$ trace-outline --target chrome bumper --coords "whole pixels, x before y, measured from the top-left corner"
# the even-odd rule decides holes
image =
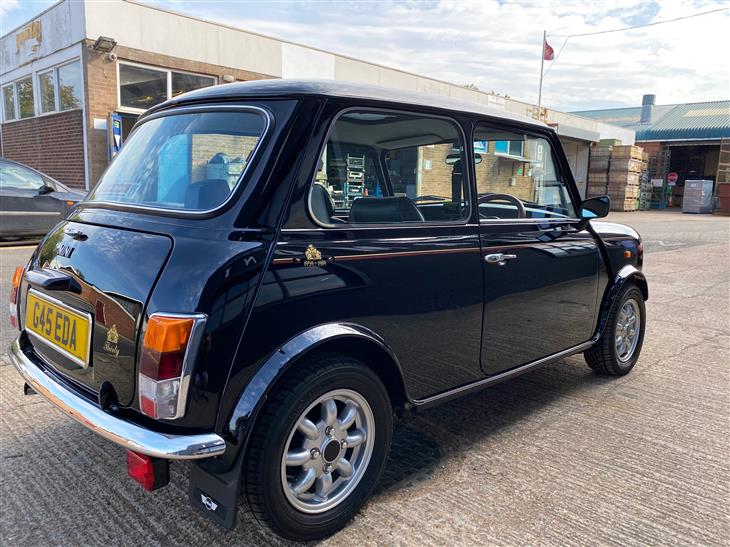
[[[22,351],[18,339],[12,342],[8,353],[11,361],[24,380],[33,390],[47,398],[52,404],[74,419],[101,436],[127,449],[154,457],[179,460],[207,458],[223,454],[225,450],[225,441],[219,435],[211,433],[192,435],[173,435],[155,432],[114,416],[82,398],[55,381],[31,361]]]

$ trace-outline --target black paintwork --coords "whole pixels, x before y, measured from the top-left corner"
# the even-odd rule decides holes
[[[621,225],[575,220],[556,222],[516,221],[479,222],[471,166],[471,217],[462,223],[322,228],[311,219],[307,206],[308,189],[330,124],[338,112],[351,106],[387,108],[448,116],[460,125],[468,139],[479,121],[544,136],[554,145],[556,164],[568,182],[576,210],[580,210],[580,198],[554,131],[535,121],[475,105],[339,83],[269,82],[226,85],[182,95],[152,110],[156,113],[187,104],[254,104],[270,111],[274,123],[242,186],[224,209],[201,219],[183,213],[146,211],[85,202],[44,240],[32,257],[30,269],[57,268],[73,273],[87,292],[55,291],[53,296],[97,315],[97,302],[132,310],[119,363],[98,351],[96,341],[105,339],[108,321],[95,323],[92,366],[83,373],[57,361],[62,378],[91,398],[102,382],[110,381],[119,397],[119,414],[155,429],[173,432],[216,430],[231,442],[222,460],[203,464],[221,470],[238,456],[269,389],[303,355],[318,348],[349,352],[372,365],[385,380],[393,399],[407,406],[430,404],[510,371],[567,350],[581,351],[599,335],[609,307],[621,284],[632,278],[645,290],[638,233]],[[185,417],[176,421],[154,422],[137,413],[135,359],[144,319],[154,312],[204,312],[209,318],[196,361]],[[513,253],[519,257],[504,267],[485,264],[483,256],[493,252]],[[303,265],[304,250],[311,243],[322,252],[323,264]],[[75,248],[70,258],[57,256],[62,244]]]

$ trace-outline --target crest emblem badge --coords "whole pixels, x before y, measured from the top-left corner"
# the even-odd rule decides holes
[[[321,252],[315,247],[310,243],[305,250],[305,259],[303,262],[303,266],[317,266],[322,267],[326,266],[326,261],[322,257]]]
[[[119,340],[119,335],[115,323],[107,330],[106,340],[103,346],[103,350],[108,353],[118,358],[119,352],[118,342]]]
[[[107,336],[106,338],[107,342],[115,344],[118,343],[119,336],[114,323],[111,328],[107,331]]]

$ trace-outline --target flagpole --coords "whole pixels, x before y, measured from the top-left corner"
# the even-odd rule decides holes
[[[541,102],[543,79],[543,74],[545,55],[546,29],[543,32],[543,37],[541,45],[541,64],[539,85],[538,104],[538,119],[540,118],[541,106]]]

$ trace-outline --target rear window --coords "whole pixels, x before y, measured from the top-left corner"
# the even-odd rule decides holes
[[[134,130],[89,197],[90,201],[102,201],[184,211],[205,211],[213,209],[225,202],[241,180],[246,167],[250,164],[268,123],[262,113],[251,111],[208,111],[167,115],[144,122]]]

